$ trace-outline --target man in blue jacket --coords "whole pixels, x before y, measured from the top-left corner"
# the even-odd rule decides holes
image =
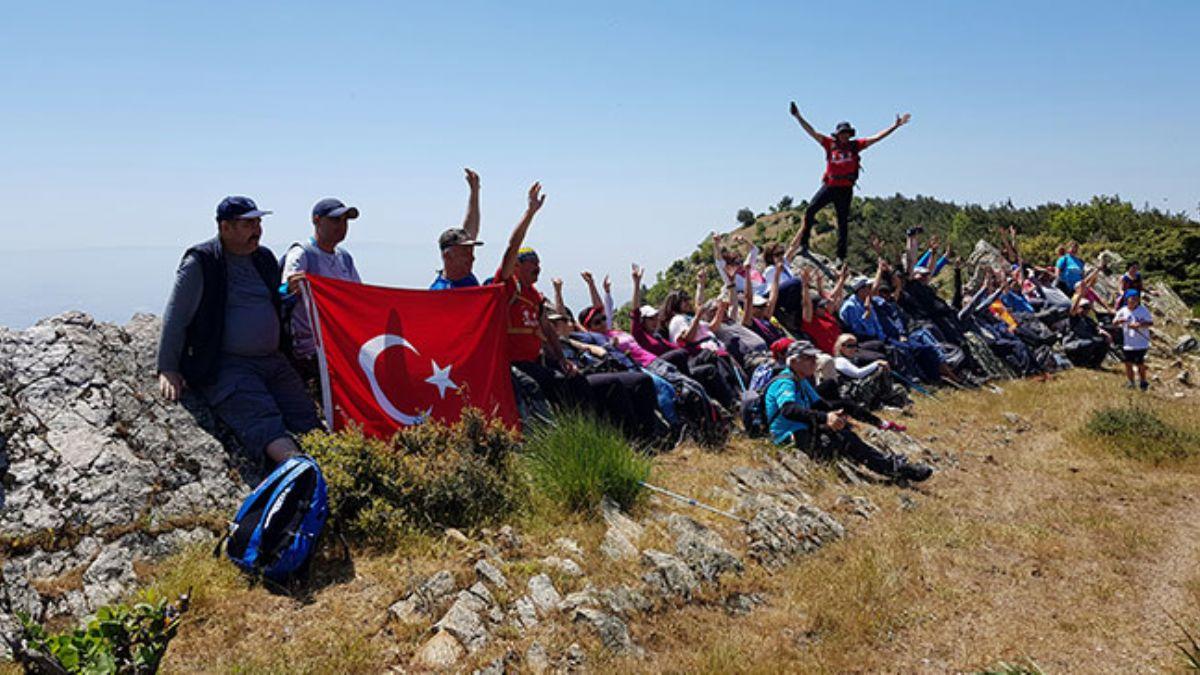
[[[819,396],[810,381],[816,370],[816,358],[822,353],[808,342],[796,342],[788,348],[786,360],[788,371],[771,382],[765,394],[765,408],[773,441],[779,445],[791,445],[817,458],[823,458],[841,455],[853,460],[882,475],[919,482],[928,479],[932,474],[932,468],[922,463],[909,463],[903,455],[882,452],[863,441],[849,428],[854,422],[841,410],[835,410]]]
[[[251,458],[276,463],[301,452],[292,434],[304,433],[321,426],[301,379],[282,352],[287,348],[281,317],[281,299],[278,290],[281,274],[276,256],[260,244],[262,216],[269,214],[247,197],[233,196],[225,198],[217,208],[218,236],[188,249],[183,256],[165,312],[157,357],[160,391],[167,400],[176,401],[186,387],[196,390],[233,431]]]

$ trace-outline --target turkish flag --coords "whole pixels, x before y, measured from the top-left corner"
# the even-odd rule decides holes
[[[459,420],[463,406],[474,406],[514,427],[519,421],[511,381],[506,337],[507,301],[502,285],[438,291],[396,289],[351,282],[306,274],[305,301],[313,321],[321,361],[326,415],[332,429],[343,429],[350,421],[359,424],[368,435],[388,438],[399,428],[432,419],[448,422]]]

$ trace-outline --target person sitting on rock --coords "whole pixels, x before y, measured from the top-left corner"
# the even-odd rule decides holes
[[[891,477],[916,481],[927,480],[932,474],[932,468],[922,463],[910,463],[905,456],[883,452],[862,440],[851,428],[854,423],[846,412],[832,406],[820,396],[810,381],[816,370],[817,357],[822,353],[808,342],[796,342],[789,347],[787,355],[787,371],[769,384],[765,396],[765,409],[773,442],[779,445],[790,445],[819,459],[843,456],[864,465],[874,472]]]
[[[233,196],[225,198],[217,208],[218,236],[188,249],[183,256],[165,311],[157,358],[160,391],[167,400],[176,401],[187,386],[199,392],[221,420],[231,427],[245,452],[253,459],[277,463],[301,451],[292,434],[302,434],[321,426],[302,380],[283,353],[288,349],[281,317],[282,300],[278,292],[281,273],[277,258],[261,244],[261,217],[268,214],[247,197]]]

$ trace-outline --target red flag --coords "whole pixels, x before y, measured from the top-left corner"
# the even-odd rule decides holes
[[[439,291],[405,290],[361,284],[307,274],[308,303],[322,357],[326,414],[333,429],[343,429],[349,420],[360,424],[367,434],[387,438],[401,426],[416,424],[430,418],[450,422],[458,420],[465,405],[473,406],[516,426],[518,417],[511,381],[507,348],[504,288],[498,285]]]

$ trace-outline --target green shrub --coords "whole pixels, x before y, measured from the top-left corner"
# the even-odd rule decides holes
[[[328,485],[332,521],[340,526],[348,538],[378,548],[393,547],[405,533],[449,527],[468,528],[494,522],[510,513],[522,503],[522,487],[513,463],[519,437],[497,421],[489,421],[477,410],[465,410],[461,421],[451,425],[435,422],[404,428],[387,441],[369,438],[356,429],[330,434],[315,432],[302,438],[304,449],[320,463]]]
[[[67,672],[97,674],[105,673],[138,674],[156,672],[171,640],[177,632],[183,613],[187,611],[188,596],[182,596],[176,604],[168,604],[165,598],[146,595],[141,602],[131,605],[114,605],[102,607],[83,627],[57,634],[49,634],[44,627],[23,613],[17,613],[22,627],[24,645],[18,645],[13,654],[28,672],[39,672],[39,660],[52,659]]]
[[[1103,440],[1117,452],[1131,458],[1158,464],[1167,461],[1178,461],[1194,456],[1200,449],[1200,439],[1194,433],[1176,428],[1162,419],[1151,409],[1140,403],[1130,403],[1124,405],[1101,408],[1092,413],[1084,427],[1087,433]]]
[[[595,509],[606,494],[626,509],[633,505],[641,491],[640,483],[649,477],[652,463],[648,457],[632,449],[618,430],[591,415],[565,411],[552,423],[541,426],[530,433],[524,451],[524,462],[531,480],[531,489],[570,511]]]

